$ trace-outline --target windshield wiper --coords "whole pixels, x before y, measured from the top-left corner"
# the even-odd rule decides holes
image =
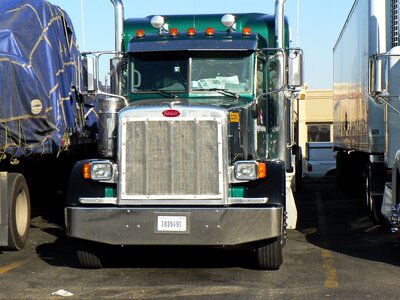
[[[176,94],[159,89],[153,89],[150,91],[156,92],[168,98],[178,98],[178,96]]]
[[[236,93],[230,91],[226,89],[220,88],[209,88],[207,89],[195,89],[195,91],[215,91],[220,93],[221,94],[233,97],[233,98],[238,99],[240,98],[240,95]]]

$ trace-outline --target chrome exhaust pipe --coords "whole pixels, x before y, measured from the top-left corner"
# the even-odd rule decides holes
[[[123,36],[124,32],[124,10],[122,0],[110,0],[114,6],[115,24],[115,50],[117,53],[115,57],[110,60],[110,83],[111,93],[121,95],[120,72],[120,62],[122,58],[123,54],[122,54],[124,47],[124,40]]]
[[[276,0],[275,5],[275,34],[276,36],[277,48],[283,48],[284,46],[284,4],[286,0]]]
[[[279,49],[276,55],[279,62],[278,85],[282,91],[278,93],[279,117],[280,136],[278,146],[279,158],[285,162],[286,170],[293,173],[292,167],[291,150],[290,146],[291,142],[291,117],[292,119],[290,101],[285,97],[284,93],[287,83],[285,49],[285,25],[284,6],[285,0],[275,0],[275,25],[276,47]]]
[[[124,48],[124,40],[123,36],[124,26],[124,9],[123,5],[122,0],[110,0],[114,6],[115,20],[115,51],[117,52],[121,52]]]

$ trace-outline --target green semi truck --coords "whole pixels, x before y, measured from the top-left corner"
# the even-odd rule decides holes
[[[293,101],[297,100],[302,82],[302,50],[289,48],[288,25],[284,13],[284,1],[277,0],[275,16],[256,13],[249,14],[175,15],[125,19],[122,1],[111,0],[115,9],[116,31],[116,48],[111,63],[111,91],[100,91],[97,71],[99,57],[110,52],[83,53],[83,63],[87,67],[86,94],[99,96],[99,132],[98,157],[77,162],[70,177],[65,210],[67,234],[76,241],[76,251],[80,264],[87,268],[102,268],[102,253],[98,244],[121,245],[151,245],[208,246],[213,247],[249,245],[256,251],[255,259],[259,269],[276,270],[281,266],[286,229],[295,227],[297,215],[292,192],[300,150],[296,143]]]

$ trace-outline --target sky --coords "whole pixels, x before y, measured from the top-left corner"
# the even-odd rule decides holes
[[[308,85],[308,90],[323,89],[332,89],[333,76],[332,61],[333,63],[332,51],[334,46],[353,4],[354,0],[337,0],[333,1],[323,0],[286,0],[285,7],[285,13],[291,26],[292,46],[304,49],[304,61],[305,81]],[[48,1],[59,6],[67,12],[73,23],[81,51],[114,50],[114,13],[113,6],[110,0],[50,0]],[[275,0],[176,0],[153,0],[149,1],[123,0],[125,14],[125,18],[140,17],[151,15],[221,13],[245,13],[256,12],[274,14]]]

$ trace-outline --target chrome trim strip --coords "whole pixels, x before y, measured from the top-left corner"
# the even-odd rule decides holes
[[[268,202],[268,198],[264,197],[266,198],[229,198],[228,200],[229,204],[264,204]]]
[[[81,204],[111,204],[116,205],[117,203],[117,199],[116,197],[104,198],[88,198],[82,197],[78,199]]]
[[[157,199],[142,199],[139,204],[138,201],[124,201],[124,204],[131,205],[143,205],[144,203],[147,205],[182,205],[182,200],[168,199]],[[230,197],[228,200],[228,204],[265,204],[268,202],[268,198],[237,198]],[[117,205],[117,198],[85,198],[83,197],[79,198],[80,204],[110,204]],[[187,200],[183,202],[186,205],[221,205],[221,201],[218,199],[204,199],[203,197],[204,201],[199,202],[200,199]]]
[[[179,200],[175,198],[173,199],[160,198],[156,199],[144,199],[143,197],[139,199],[132,199],[128,200],[124,199],[124,200],[117,203],[116,204],[133,206],[154,205],[181,205],[179,206],[185,205],[200,206],[209,205],[220,206],[224,204],[225,203],[221,203],[221,199],[179,199]]]

